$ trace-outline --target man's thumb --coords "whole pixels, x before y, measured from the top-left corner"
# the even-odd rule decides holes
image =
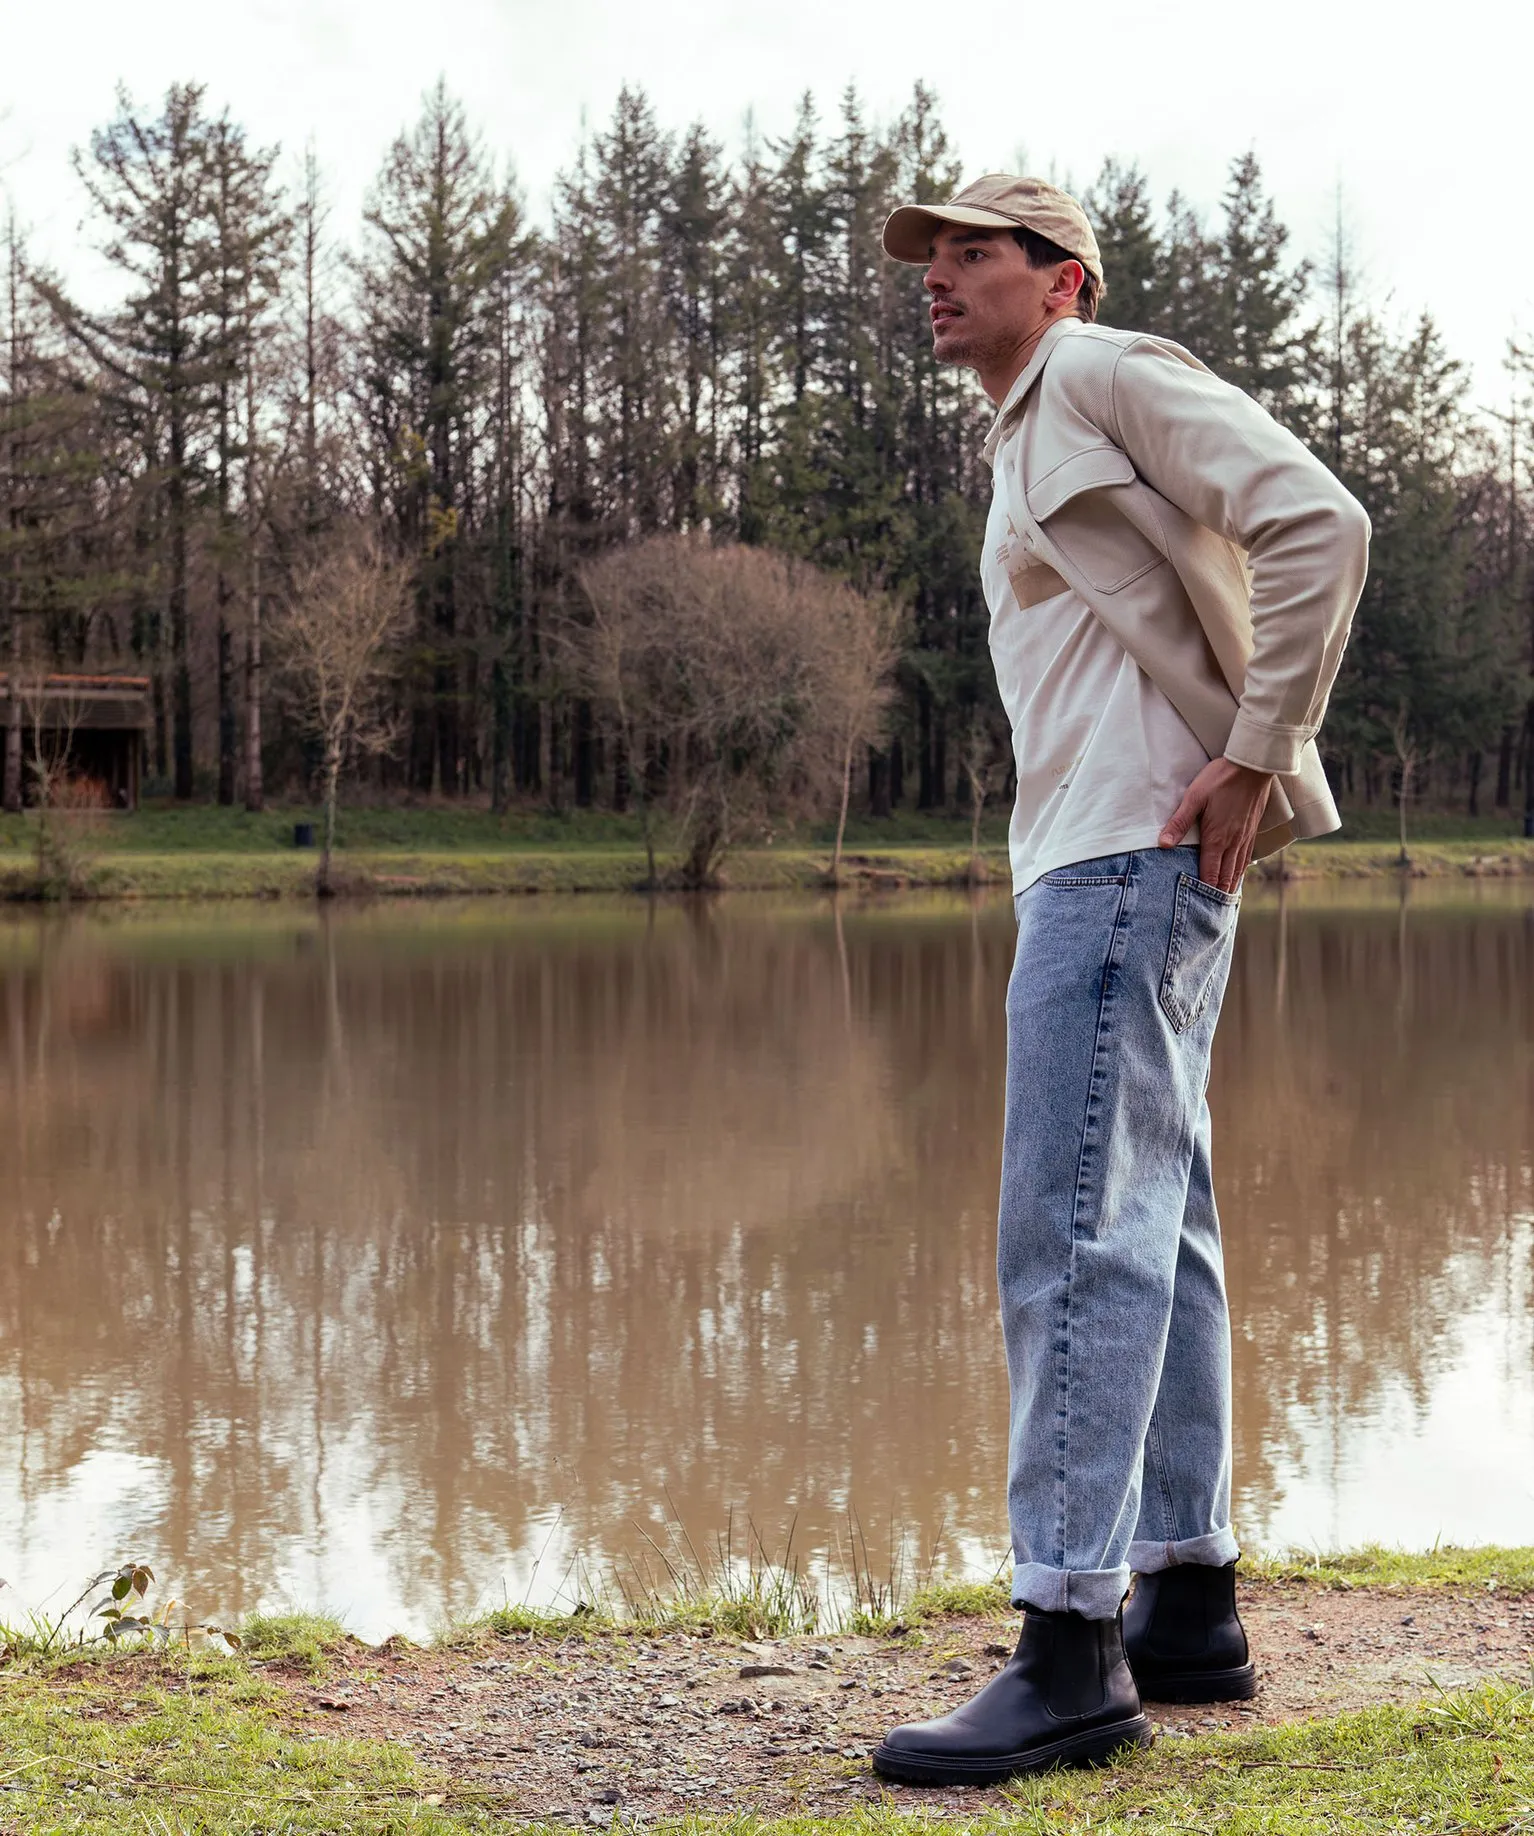
[[[1198,806],[1189,792],[1185,794],[1177,809],[1162,828],[1158,838],[1158,847],[1167,848],[1178,846],[1198,815]]]

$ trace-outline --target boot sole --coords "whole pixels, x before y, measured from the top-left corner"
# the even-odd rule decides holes
[[[975,1758],[927,1755],[879,1746],[871,1757],[874,1770],[891,1781],[916,1785],[983,1785],[999,1783],[1013,1777],[1062,1768],[1103,1764],[1128,1748],[1149,1748],[1155,1739],[1149,1718],[1141,1715],[1013,1754]]]
[[[1167,1704],[1196,1704],[1250,1700],[1257,1694],[1256,1665],[1249,1663],[1243,1666],[1217,1670],[1165,1672],[1136,1667],[1133,1672],[1138,1690],[1144,1700]]]

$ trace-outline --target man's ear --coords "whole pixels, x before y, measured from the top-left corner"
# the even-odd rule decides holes
[[[1069,260],[1061,265],[1046,297],[1046,305],[1051,308],[1064,308],[1074,300],[1085,280],[1085,269],[1079,261]]]

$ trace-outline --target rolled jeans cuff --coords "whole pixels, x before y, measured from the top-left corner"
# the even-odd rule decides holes
[[[1136,1540],[1131,1543],[1128,1554],[1129,1567],[1137,1574],[1155,1574],[1180,1565],[1226,1566],[1238,1560],[1240,1551],[1232,1530],[1228,1527],[1201,1536],[1180,1541],[1153,1542]]]
[[[1018,1608],[1028,1605],[1042,1612],[1072,1612],[1089,1619],[1111,1619],[1116,1615],[1130,1585],[1129,1565],[1098,1571],[1063,1570],[1032,1562],[1015,1564],[1012,1587],[1012,1604]]]

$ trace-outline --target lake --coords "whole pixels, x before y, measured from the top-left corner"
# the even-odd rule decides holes
[[[992,1279],[1011,908],[1005,897],[915,896],[868,904],[730,896],[708,901],[399,903],[338,911],[238,907],[13,915],[0,924],[0,1574],[26,1599],[70,1599],[89,1572],[141,1557],[197,1617],[292,1605],[326,1607],[372,1638],[510,1600],[550,1603],[639,1588],[718,1544],[793,1552],[843,1587],[851,1570],[991,1574],[1005,1563],[1005,1382]],[[1254,1547],[1534,1539],[1534,885],[1460,881],[1250,893],[1214,1066],[1215,1151],[1235,1325],[1237,1530]]]

